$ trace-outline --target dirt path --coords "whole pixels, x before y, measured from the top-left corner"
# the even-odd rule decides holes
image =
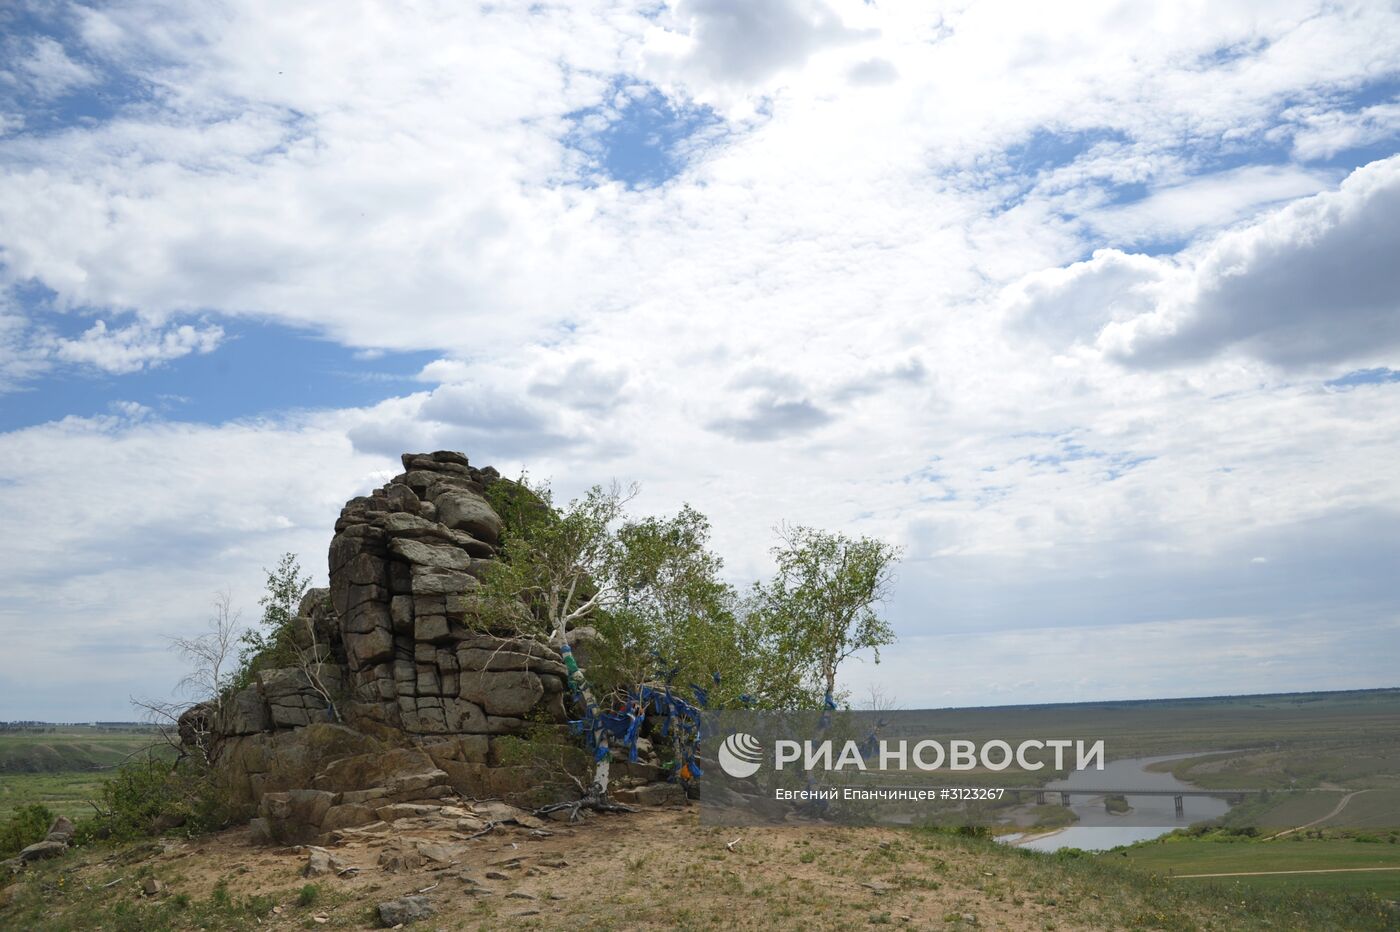
[[[1323,874],[1338,873],[1400,871],[1400,867],[1372,867],[1366,868],[1307,869],[1271,871],[1232,872],[1171,875],[1171,879],[1215,878],[1224,877],[1263,876],[1300,874]]]
[[[1371,791],[1369,790],[1357,790],[1349,793],[1341,799],[1335,808],[1325,816],[1307,823],[1278,833],[1264,840],[1271,840],[1283,837],[1328,821],[1341,813],[1353,797]]]

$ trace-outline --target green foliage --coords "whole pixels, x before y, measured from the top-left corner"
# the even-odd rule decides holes
[[[625,507],[634,492],[597,487],[563,507],[555,507],[548,487],[532,487],[523,477],[519,482],[499,481],[488,487],[488,496],[506,524],[501,563],[492,567],[484,583],[498,614],[490,623],[515,627],[558,643],[569,629],[588,624],[599,636],[587,644],[588,681],[602,701],[666,674],[681,688],[694,681],[709,689],[712,707],[734,707],[743,694],[758,708],[817,708],[838,664],[854,652],[891,643],[894,635],[873,608],[884,597],[897,551],[883,542],[797,528],[776,552],[780,572],[772,584],[756,586],[753,597],[744,601],[722,577],[723,562],[710,548],[710,523],[689,505],[670,517],[629,518]]]
[[[83,839],[127,839],[160,833],[176,827],[190,835],[222,828],[229,822],[230,814],[226,796],[213,769],[196,755],[174,762],[153,755],[130,761],[118,768],[114,776],[103,783],[96,802],[97,815],[79,824],[79,836]]]
[[[1106,812],[1118,814],[1129,812],[1131,808],[1125,796],[1117,794],[1106,796],[1104,802]]]
[[[687,505],[671,518],[652,517],[624,522],[617,530],[614,554],[617,597],[592,620],[600,636],[589,652],[590,676],[615,693],[641,683],[657,683],[667,677],[680,687],[693,682],[708,687],[712,706],[734,706],[741,694],[752,692],[761,665],[754,653],[755,644],[745,636],[738,601],[732,587],[721,580],[722,562],[709,548],[710,524],[702,514]]]
[[[556,802],[562,791],[567,793],[587,783],[593,764],[591,756],[575,741],[556,726],[533,723],[522,736],[498,736],[493,742],[493,749],[499,764],[504,767],[521,768],[530,774],[531,788],[513,802],[533,806]]]
[[[596,487],[564,508],[554,508],[548,488],[530,488],[522,477],[515,492],[496,492],[492,497],[506,506],[509,532],[501,548],[502,560],[492,566],[484,581],[490,604],[503,614],[494,623],[525,628],[559,642],[568,628],[610,605],[617,591],[611,585],[616,565],[616,540],[612,528],[622,515],[626,499],[620,490]],[[522,603],[529,610],[524,616],[515,611]],[[538,500],[542,507],[534,507],[525,493]]]
[[[283,553],[275,569],[267,570],[265,594],[258,600],[263,612],[257,627],[244,632],[240,639],[240,668],[233,685],[236,689],[248,686],[257,670],[297,665],[297,634],[294,623],[300,604],[310,585],[311,577],[303,574],[295,553]]]
[[[815,683],[827,694],[834,695],[837,670],[845,659],[863,650],[872,650],[878,664],[879,648],[895,641],[893,631],[874,609],[886,596],[892,581],[892,570],[900,555],[898,548],[869,537],[855,538],[805,527],[794,527],[783,532],[783,544],[772,551],[779,570],[771,583],[754,585],[752,620],[790,661],[792,673],[783,690],[800,694],[799,683]]]
[[[31,804],[16,810],[7,821],[0,825],[0,859],[12,857],[24,848],[43,839],[54,820],[54,815],[48,808],[39,804]]]
[[[560,734],[558,729],[550,725],[532,724],[523,735],[502,735],[494,739],[492,746],[498,761],[502,766],[539,768],[541,775],[561,776],[567,773],[582,775],[587,772],[587,754]]]
[[[669,666],[680,665],[679,681],[710,681],[712,673],[721,672],[724,686],[736,695],[743,690],[743,656],[737,653],[739,630],[733,590],[718,578],[723,563],[708,549],[709,525],[705,517],[687,505],[675,517],[630,519],[624,513],[631,493],[597,487],[562,508],[554,508],[548,488],[531,488],[523,482],[492,484],[492,502],[503,508],[508,530],[501,563],[492,567],[484,583],[494,605],[502,607],[503,617],[496,619],[559,643],[573,626],[592,625],[600,636],[588,646],[589,682],[603,696],[656,680],[659,657]],[[526,611],[509,616],[522,603]]]
[[[486,487],[485,496],[491,506],[502,519],[504,525],[499,542],[503,547],[508,548],[512,539],[521,536],[528,536],[538,523],[550,521],[554,516],[550,493],[547,486],[533,484],[523,472],[519,480],[498,479]]]

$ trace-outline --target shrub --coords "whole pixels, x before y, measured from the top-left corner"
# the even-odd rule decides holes
[[[558,801],[562,792],[571,787],[578,788],[587,780],[592,761],[589,754],[573,740],[554,727],[536,724],[531,726],[523,736],[499,736],[493,744],[501,766],[521,768],[529,773],[533,787],[512,801],[520,804],[543,805]]]
[[[175,763],[152,756],[128,762],[120,767],[112,778],[104,782],[99,793],[97,816],[79,825],[80,839],[105,838],[125,839],[161,833],[177,827],[190,835],[223,827],[230,820],[227,800],[208,765],[195,758],[186,758]]]
[[[260,670],[302,665],[305,659],[297,643],[296,616],[299,605],[310,585],[311,577],[303,575],[295,554],[284,553],[274,570],[266,570],[266,590],[259,603],[263,610],[259,625],[244,632],[240,639],[239,669],[233,678],[233,688],[238,689],[251,685],[255,673]]]
[[[0,859],[11,857],[24,848],[43,839],[54,820],[54,814],[42,804],[30,804],[20,808],[4,824],[0,824]]]

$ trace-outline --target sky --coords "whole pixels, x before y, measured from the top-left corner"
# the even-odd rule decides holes
[[[858,703],[874,686],[906,708],[1400,686],[1400,8],[1388,2],[916,3],[804,0],[512,3],[16,1],[0,7],[0,701],[0,719],[127,719],[132,697],[167,697],[183,670],[167,639],[202,631],[222,590],[251,622],[266,568],[289,551],[324,585],[326,550],[339,507],[396,475],[401,451],[462,450],[476,464],[549,481],[563,498],[614,478],[641,483],[640,512],[700,508],[736,585],[766,575],[780,522],[881,537],[905,549],[886,612],[899,644],[848,665],[840,679]]]

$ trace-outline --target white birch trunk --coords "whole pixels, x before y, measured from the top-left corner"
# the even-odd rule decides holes
[[[598,713],[602,713],[582,671],[568,646],[563,622],[556,628],[556,639],[564,656],[570,684],[581,696],[586,706]],[[593,793],[601,800],[607,798],[610,775],[610,750],[609,737],[605,730],[598,735],[597,746],[605,752],[600,760],[595,761],[592,784]]]

